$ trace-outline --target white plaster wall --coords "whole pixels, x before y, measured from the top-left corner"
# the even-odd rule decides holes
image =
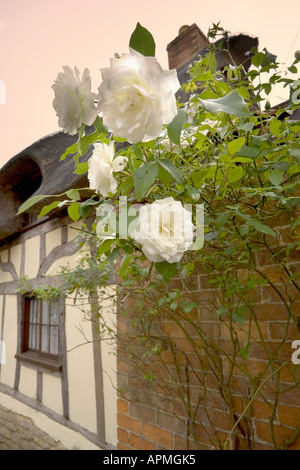
[[[71,222],[68,226],[68,242],[73,240],[77,238],[80,234],[80,230],[82,229],[82,220],[80,220],[76,222]]]
[[[20,374],[19,391],[23,393],[27,396],[33,398],[37,398],[37,372],[35,369],[22,365],[21,368]]]
[[[104,390],[105,414],[105,429],[107,442],[117,445],[117,381],[116,372],[117,368],[116,347],[115,342],[113,337],[106,335],[101,343]],[[108,298],[101,302],[103,306],[101,313],[106,324],[115,331],[116,321],[116,308],[113,302]],[[107,297],[114,296],[115,293],[114,286],[106,288]]]
[[[57,377],[43,372],[43,386],[42,401],[44,405],[55,411],[61,415],[63,415],[62,394],[62,388],[61,381],[60,377]]]
[[[6,295],[5,304],[4,336],[4,340],[6,347],[6,364],[2,365],[1,372],[1,382],[5,384],[9,385],[13,387],[14,385],[15,370],[16,362],[15,355],[17,351],[17,295]]]
[[[0,282],[10,282],[14,280],[12,276],[9,272],[5,271],[3,271],[0,267]],[[0,252],[0,258],[3,263],[9,262],[8,261],[9,257],[8,254],[8,250],[4,250]]]
[[[2,251],[1,250],[0,254],[2,262],[8,262],[9,257],[8,255],[8,251],[7,249]]]
[[[76,308],[70,304],[74,301],[70,299],[66,302],[70,305],[66,306],[66,329],[67,351],[69,393],[70,413],[70,419],[80,424],[90,431],[97,432],[96,413],[95,383],[94,378],[94,369],[93,348],[91,343],[85,344],[87,340],[92,341],[91,321],[82,321],[83,314]]]
[[[46,273],[46,274],[53,275],[57,274],[61,272],[61,267],[64,266],[68,266],[72,269],[73,269],[77,266],[78,262],[77,258],[79,254],[80,253],[76,253],[73,255],[68,257],[64,257],[60,258],[53,263],[49,268]]]
[[[61,228],[57,228],[59,229],[52,230],[51,232],[46,233],[46,256],[56,247],[61,245]]]
[[[67,449],[72,450],[74,449],[79,450],[102,450],[81,434],[62,425],[49,418],[49,417],[38,411],[5,394],[0,393],[0,401],[1,405],[14,412],[32,419],[36,426],[37,426],[53,438],[60,441]]]
[[[16,270],[18,276],[20,276],[21,260],[22,250],[22,246],[21,244],[17,244],[19,245],[12,246],[10,250],[10,260],[13,264]]]
[[[25,275],[31,278],[35,278],[38,274],[40,259],[40,238],[41,237],[37,236],[30,239],[26,240],[25,245]]]

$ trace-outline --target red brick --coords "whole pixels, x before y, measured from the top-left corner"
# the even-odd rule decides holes
[[[171,449],[172,448],[173,438],[172,434],[169,431],[163,430],[161,428],[147,424],[143,424],[143,434],[144,438],[148,439],[151,441],[156,442],[165,446],[169,449]]]
[[[143,438],[132,433],[130,435],[130,444],[133,449],[142,450],[155,450],[156,448],[155,444]]]
[[[118,413],[117,420],[118,425],[126,430],[135,432],[136,434],[140,433],[141,428],[141,424],[139,420],[131,418],[131,417]]]
[[[300,365],[298,365],[288,364],[287,366],[280,370],[280,382],[284,382],[292,384],[293,383],[300,383]],[[300,404],[300,399],[299,402]]]
[[[161,428],[169,430],[169,431],[181,434],[185,432],[186,428],[185,420],[181,420],[176,417],[176,416],[164,413],[160,411],[156,411],[156,425],[160,427]]]
[[[254,400],[251,406],[252,416],[256,418],[265,419],[265,420],[271,417],[273,413],[273,408],[268,405],[264,402],[256,400]]]
[[[118,438],[118,440],[120,443],[127,444],[129,443],[129,437],[128,432],[123,429],[119,428],[118,428],[117,432]]]
[[[292,321],[290,321],[288,325],[287,322],[270,322],[269,326],[270,336],[272,339],[283,340],[283,338],[287,338],[287,341],[293,341],[297,339],[300,339],[300,334],[297,325]]]
[[[118,399],[117,402],[117,408],[119,412],[124,413],[128,413],[128,402],[122,399]]]
[[[300,408],[295,406],[289,406],[279,405],[278,408],[279,418],[280,422],[284,425],[289,426],[296,428],[300,425]]]
[[[274,304],[270,304],[266,303],[254,306],[256,317],[258,321],[287,320],[289,317],[289,313],[286,307],[280,302],[281,303]]]
[[[291,438],[293,434],[293,430],[282,426],[274,425],[273,427],[275,438],[276,445],[279,447],[283,447],[284,444],[287,439]],[[260,440],[265,441],[273,445],[273,441],[270,423],[266,423],[261,421],[256,421],[256,427],[257,435]]]
[[[131,448],[121,443],[118,443],[117,448],[119,450],[132,450]]]
[[[131,417],[137,418],[144,421],[155,424],[155,411],[153,408],[145,406],[144,404],[136,403],[130,403],[129,409],[129,413]]]

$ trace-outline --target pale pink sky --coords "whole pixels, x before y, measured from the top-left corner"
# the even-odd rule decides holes
[[[16,0],[0,0],[0,130],[1,140],[0,167],[20,151],[40,138],[58,130],[57,119],[52,107],[53,93],[51,86],[64,65],[77,66],[81,71],[87,66],[91,71],[93,91],[96,91],[101,81],[100,69],[109,66],[109,58],[116,53],[127,52],[129,38],[138,21],[152,32],[157,46],[156,56],[163,67],[168,68],[166,45],[177,36],[180,25],[196,23],[206,33],[213,22],[221,21],[222,26],[233,32],[246,32],[259,36],[261,49],[265,47],[277,55],[280,62],[290,64],[293,60],[294,51],[300,48],[299,0],[228,0],[201,1],[197,0]],[[280,90],[272,96],[272,104],[287,98],[287,92]],[[5,104],[3,104],[3,83],[6,87]]]

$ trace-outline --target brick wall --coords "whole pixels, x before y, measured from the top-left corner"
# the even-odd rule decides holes
[[[222,291],[209,283],[210,276],[200,271],[188,282],[189,297],[200,304],[200,308],[183,315],[177,310],[162,318],[157,315],[148,331],[155,342],[161,339],[165,349],[157,356],[140,359],[147,349],[147,344],[141,344],[141,350],[132,348],[138,326],[131,323],[137,319],[140,308],[136,298],[126,299],[126,315],[119,311],[119,326],[122,338],[119,343],[118,360],[119,379],[118,428],[119,449],[202,449],[221,448],[242,413],[242,418],[227,445],[230,449],[300,449],[300,366],[292,363],[292,341],[300,339],[299,321],[300,309],[299,291],[292,281],[288,280],[285,269],[274,261],[284,257],[282,249],[290,239],[290,227],[283,218],[281,226],[276,228],[281,244],[260,250],[256,252],[257,270],[270,279],[271,285],[262,285],[249,293],[249,299],[253,312],[246,317],[245,324],[231,323],[229,318],[216,319],[216,311],[222,297]],[[300,273],[300,251],[293,250],[285,267],[293,274]],[[171,287],[185,288],[176,280],[171,283]],[[260,391],[247,409],[250,400],[260,385]],[[245,282],[246,270],[240,273],[240,283]],[[247,347],[247,355],[243,358],[241,353]],[[284,366],[279,371],[272,375],[280,366]]]
[[[173,41],[168,44],[167,48],[169,64],[169,69],[178,69],[185,64],[194,57],[195,57],[198,52],[209,45],[209,41],[196,24],[193,24],[182,31]]]
[[[60,441],[56,441],[47,434],[37,427],[31,419],[11,411],[0,405],[0,450],[66,450]]]

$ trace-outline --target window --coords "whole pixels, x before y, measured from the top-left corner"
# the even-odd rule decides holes
[[[20,358],[26,362],[30,362],[39,365],[44,365],[55,370],[60,370],[59,363],[60,356],[59,352],[60,306],[60,301],[55,301],[47,302],[29,295],[23,298],[22,342]]]

